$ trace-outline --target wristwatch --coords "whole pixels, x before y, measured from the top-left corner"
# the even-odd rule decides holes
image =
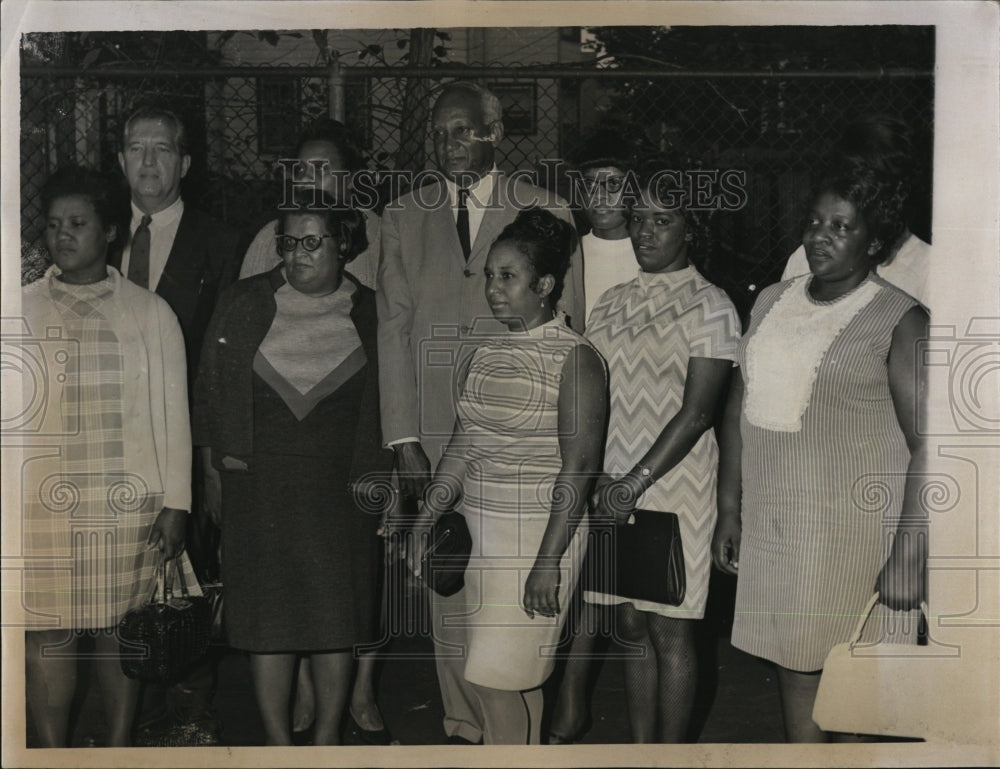
[[[638,472],[641,478],[648,479],[652,484],[652,470],[647,466],[641,463],[636,463],[635,468]]]

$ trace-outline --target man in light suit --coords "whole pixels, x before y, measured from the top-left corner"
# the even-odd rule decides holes
[[[571,212],[558,196],[519,177],[499,173],[493,161],[503,134],[501,107],[495,95],[472,82],[459,82],[446,85],[432,111],[432,135],[437,166],[443,176],[389,203],[383,214],[378,290],[380,380],[383,438],[394,450],[402,495],[419,498],[430,478],[452,431],[455,419],[454,366],[475,344],[478,334],[498,328],[485,298],[484,264],[492,242],[521,209],[541,205],[572,224]],[[484,731],[481,710],[464,676],[463,629],[443,625],[442,616],[465,612],[464,590],[449,598],[433,597],[432,616],[437,670],[445,712],[444,728],[450,742],[479,742]],[[583,268],[579,248],[572,257],[560,306],[574,329],[582,333],[584,317]]]
[[[220,293],[236,280],[247,240],[239,231],[183,203],[180,186],[191,165],[185,125],[175,112],[157,107],[140,107],[128,117],[123,130],[123,144],[117,160],[129,184],[132,214],[129,238],[117,268],[130,280],[160,295],[176,314],[184,337],[189,388],[192,394],[204,334]],[[167,715],[175,721],[209,720],[213,672],[206,663],[196,668],[186,679],[171,687],[166,696]],[[202,512],[198,490],[200,472],[196,465],[192,515],[188,519],[187,549],[200,580],[211,578],[218,539],[213,525]],[[139,724],[157,719],[164,705],[163,691],[150,686],[145,693]]]

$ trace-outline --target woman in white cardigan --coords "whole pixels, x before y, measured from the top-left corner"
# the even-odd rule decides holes
[[[28,617],[25,648],[28,704],[42,747],[65,747],[69,729],[69,710],[76,684],[77,643],[81,635],[93,635],[108,730],[108,746],[128,746],[139,686],[121,672],[115,628],[124,613],[147,602],[162,561],[182,554],[186,515],[190,508],[191,449],[183,339],[176,318],[162,298],[130,282],[106,264],[109,249],[118,239],[114,187],[91,170],[72,168],[57,172],[47,183],[42,198],[47,215],[46,244],[54,262],[44,278],[24,288],[22,309],[29,341],[43,353],[44,363],[24,375],[25,432],[46,449],[24,459],[22,533],[26,563],[23,601]],[[178,560],[194,593],[198,586],[185,556]]]

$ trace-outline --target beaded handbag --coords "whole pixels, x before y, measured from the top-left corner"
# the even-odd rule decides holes
[[[207,597],[189,594],[182,568],[176,568],[181,590],[181,596],[174,596],[168,578],[168,564],[177,559],[163,562],[149,604],[127,612],[120,622],[118,628],[120,661],[123,672],[128,678],[172,684],[206,653],[209,644],[212,624],[212,605]]]

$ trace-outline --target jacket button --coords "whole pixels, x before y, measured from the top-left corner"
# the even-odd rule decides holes
[[[471,277],[473,276],[473,272],[467,269],[464,272],[465,277]]]

